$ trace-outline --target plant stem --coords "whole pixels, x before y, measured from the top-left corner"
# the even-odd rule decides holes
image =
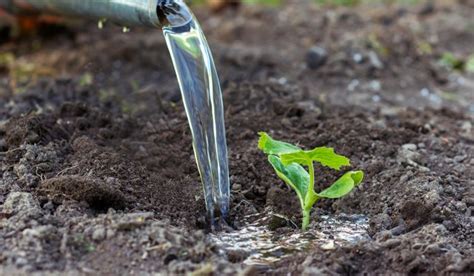
[[[311,208],[304,208],[303,211],[303,215],[302,230],[305,231],[306,231],[307,228],[309,224]]]
[[[303,209],[303,216],[302,229],[304,232],[307,228],[309,224],[311,208],[317,200],[318,197],[314,191],[314,168],[313,161],[311,161],[307,163],[309,174],[310,177],[308,185],[308,189],[305,198],[305,205]]]
[[[315,192],[314,191],[314,180],[315,178],[314,173],[314,169],[313,162],[311,161],[306,165],[308,166],[309,176],[310,177],[307,191],[304,202],[305,202],[304,210],[305,209],[311,209],[317,199],[317,196]]]
[[[309,182],[308,191],[314,192],[314,165],[312,160],[308,165],[309,175],[310,173],[310,178]]]

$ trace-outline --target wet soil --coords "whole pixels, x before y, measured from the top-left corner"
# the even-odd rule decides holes
[[[276,138],[289,141],[308,148],[326,145],[351,158],[353,168],[361,169],[367,174],[364,182],[347,197],[337,200],[322,200],[313,211],[311,228],[318,229],[318,216],[364,215],[369,219],[368,240],[327,247],[316,245],[264,266],[243,265],[246,252],[221,250],[209,237],[199,176],[194,161],[190,135],[176,80],[164,40],[159,31],[136,28],[124,35],[118,27],[108,25],[100,31],[94,23],[72,22],[53,35],[20,39],[0,45],[0,255],[0,274],[11,275],[37,272],[64,274],[107,274],[192,273],[196,275],[249,274],[314,274],[473,273],[474,143],[473,125],[474,99],[474,74],[445,69],[437,61],[447,50],[464,59],[470,55],[474,34],[473,7],[467,2],[439,1],[434,5],[344,8],[322,8],[311,4],[287,5],[277,8],[245,6],[211,15],[203,8],[197,12],[214,53],[223,86],[232,189],[230,224],[238,230],[263,214],[271,212],[287,218],[288,222],[269,225],[274,240],[297,233],[301,218],[296,196],[274,174],[264,155],[256,147],[257,131],[266,131]],[[322,189],[343,173],[317,167],[317,190]]]

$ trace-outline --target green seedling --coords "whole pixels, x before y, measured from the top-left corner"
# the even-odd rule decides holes
[[[330,186],[317,194],[314,190],[315,175],[314,168],[314,162],[318,162],[322,165],[339,171],[341,167],[350,165],[350,160],[343,156],[335,153],[333,148],[325,147],[317,147],[312,150],[304,150],[294,145],[285,142],[274,140],[266,132],[259,132],[260,138],[258,142],[258,148],[268,155],[268,160],[273,167],[277,175],[290,187],[295,191],[300,202],[303,216],[302,229],[306,230],[309,224],[311,207],[321,198],[327,198],[334,199],[342,197],[346,195],[362,181],[364,175],[362,171],[350,171],[346,173]],[[307,172],[304,167],[308,168]]]

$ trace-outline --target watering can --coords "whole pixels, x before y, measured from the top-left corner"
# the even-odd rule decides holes
[[[0,15],[2,9],[12,14],[27,15],[35,15],[41,13],[64,15],[86,17],[94,19],[110,21],[127,27],[132,26],[145,26],[159,28],[169,25],[177,26],[188,22],[192,15],[187,11],[182,9],[182,0],[0,0]]]

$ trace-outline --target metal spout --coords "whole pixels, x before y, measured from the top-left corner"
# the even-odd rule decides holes
[[[159,28],[170,25],[177,26],[184,24],[191,19],[191,12],[184,7],[186,7],[181,0],[0,0],[0,7],[14,14],[25,14],[48,13],[52,14],[85,17],[109,21],[126,26],[145,26]]]

